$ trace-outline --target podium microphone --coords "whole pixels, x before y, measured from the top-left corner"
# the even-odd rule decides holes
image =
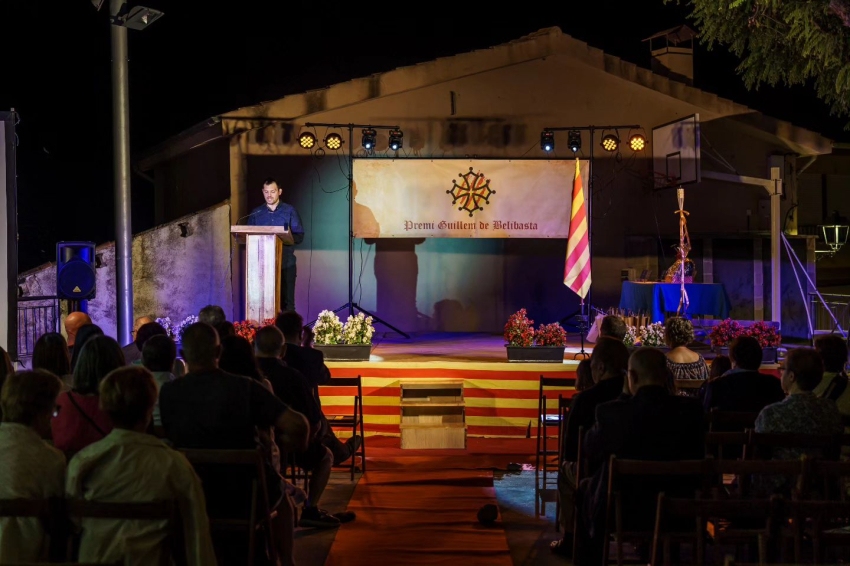
[[[245,219],[252,216],[257,213],[262,212],[262,209],[258,210],[256,210],[238,219],[235,223],[235,225],[239,225],[240,222]]]

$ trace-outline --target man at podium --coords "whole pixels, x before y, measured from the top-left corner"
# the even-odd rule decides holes
[[[296,245],[304,240],[304,230],[297,210],[291,205],[280,201],[282,191],[275,179],[268,177],[263,184],[263,194],[265,203],[252,211],[249,216],[247,224],[255,226],[280,226],[289,230]],[[295,303],[296,259],[293,246],[285,245],[283,249],[281,261],[281,303],[280,307],[281,311],[296,310]]]

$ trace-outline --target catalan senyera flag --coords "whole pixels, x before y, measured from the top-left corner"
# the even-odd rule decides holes
[[[591,271],[587,211],[580,170],[580,163],[577,158],[572,195],[571,217],[569,228],[564,277],[564,284],[584,299],[591,285]]]

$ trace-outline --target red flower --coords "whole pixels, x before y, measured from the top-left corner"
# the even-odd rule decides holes
[[[511,315],[504,328],[504,338],[509,345],[527,347],[532,346],[534,339],[534,335],[533,320],[528,319],[526,309],[523,308]]]
[[[547,325],[542,325],[535,331],[536,344],[539,346],[555,346],[566,347],[567,332],[557,323],[552,323]]]

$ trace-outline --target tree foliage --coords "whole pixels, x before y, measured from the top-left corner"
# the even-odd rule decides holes
[[[778,84],[790,85],[809,84],[815,88],[817,95],[829,105],[833,114],[850,117],[850,0],[688,0],[701,41],[710,49],[718,45],[727,46],[730,52],[742,59],[737,69],[749,90],[763,84],[774,86]],[[664,0],[680,2],[684,0]]]

